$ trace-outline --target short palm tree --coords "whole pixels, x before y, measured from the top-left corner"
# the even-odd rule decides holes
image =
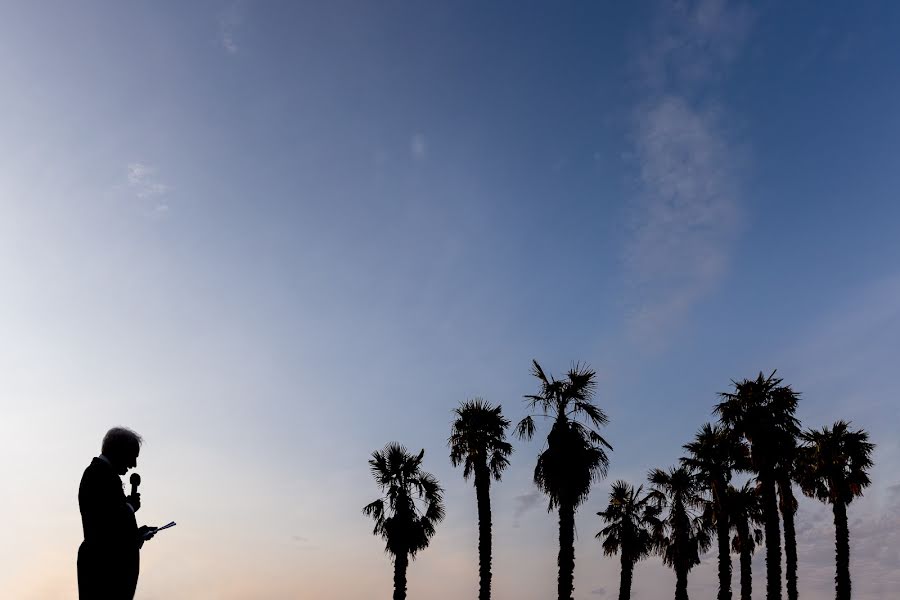
[[[732,486],[728,486],[728,502],[731,528],[735,534],[732,540],[732,550],[740,555],[740,572],[741,600],[752,600],[752,556],[757,546],[762,543],[763,537],[760,527],[763,523],[763,517],[758,494],[754,482],[748,481],[739,489]]]
[[[810,430],[802,434],[803,447],[801,447],[798,473],[802,490],[807,495],[832,505],[836,535],[836,600],[849,600],[851,596],[851,582],[849,570],[849,532],[846,507],[871,483],[867,471],[873,466],[872,455],[875,445],[869,442],[868,432],[862,430],[852,431],[848,422],[838,421],[830,428],[824,427],[820,430]]]
[[[620,554],[621,572],[619,600],[629,600],[631,595],[632,576],[635,564],[649,555],[655,547],[655,535],[660,530],[659,509],[652,501],[650,495],[642,494],[643,486],[636,488],[620,480],[613,483],[609,498],[609,504],[606,510],[597,513],[607,525],[595,536],[602,541],[604,554],[608,556]]]
[[[463,475],[465,480],[474,475],[479,525],[479,600],[490,600],[491,594],[492,517],[489,491],[492,478],[499,481],[503,470],[510,464],[508,458],[513,450],[511,444],[506,441],[506,430],[511,423],[501,415],[501,406],[493,407],[480,398],[461,403],[454,411],[455,417],[448,442],[451,462],[455,468],[463,463]]]
[[[709,493],[710,497],[708,513],[716,529],[718,546],[718,600],[732,600],[731,581],[732,568],[730,550],[730,531],[727,488],[740,454],[741,447],[730,432],[724,428],[707,423],[696,433],[693,441],[682,446],[689,454],[680,461],[696,473],[698,480]]]
[[[383,450],[375,451],[369,461],[372,474],[383,493],[381,497],[364,507],[362,512],[375,520],[374,534],[382,537],[386,543],[385,550],[394,560],[394,583],[393,600],[402,600],[406,599],[407,569],[410,559],[414,559],[417,553],[427,547],[435,532],[435,525],[444,518],[443,491],[434,476],[421,470],[424,449],[417,455],[410,454],[404,446],[394,442],[388,444]]]
[[[687,582],[689,570],[700,563],[700,557],[711,545],[710,533],[702,513],[706,501],[702,493],[702,485],[697,476],[684,465],[667,471],[655,469],[648,474],[648,479],[652,486],[650,494],[657,507],[662,511],[662,526],[658,538],[658,550],[665,564],[673,568],[676,574],[675,600],[688,600]]]
[[[574,519],[577,508],[587,499],[593,482],[606,475],[609,462],[606,450],[612,450],[610,444],[597,432],[598,428],[608,423],[608,416],[592,401],[596,386],[596,373],[586,366],[577,364],[569,370],[565,379],[558,380],[545,374],[538,362],[533,360],[532,373],[540,382],[539,394],[525,396],[530,409],[538,409],[540,413],[526,416],[517,426],[516,433],[520,438],[531,439],[535,432],[534,416],[553,420],[546,444],[538,458],[534,474],[534,482],[549,498],[548,511],[558,509],[559,521],[558,600],[571,600],[574,588],[574,546],[575,524]]]
[[[800,396],[788,386],[781,385],[782,381],[774,372],[767,377],[760,373],[755,380],[746,379],[740,382],[734,382],[734,391],[719,394],[722,400],[715,408],[722,424],[747,441],[750,447],[750,464],[757,477],[765,521],[766,567],[767,580],[766,595],[767,600],[782,600],[782,586],[780,520],[776,496],[776,473],[785,439],[797,435],[800,426],[794,415]]]

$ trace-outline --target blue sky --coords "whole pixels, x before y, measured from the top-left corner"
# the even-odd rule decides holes
[[[4,597],[74,598],[74,555],[81,535],[76,503],[77,481],[108,426],[127,424],[147,437],[141,460],[145,520],[180,524],[145,550],[140,598],[384,598],[391,587],[390,566],[360,509],[378,492],[367,472],[367,455],[392,439],[426,451],[426,465],[447,487],[448,517],[432,545],[410,568],[410,594],[442,600],[473,594],[477,584],[473,490],[449,464],[445,445],[452,409],[459,400],[483,395],[515,420],[523,415],[521,396],[536,389],[527,371],[532,357],[557,374],[579,359],[600,373],[598,402],[612,417],[605,434],[615,447],[609,479],[599,484],[578,516],[577,598],[603,598],[618,593],[617,562],[603,557],[593,534],[612,479],[641,480],[648,469],[671,464],[731,380],[774,369],[804,395],[800,418],[816,428],[842,417],[870,430],[878,446],[873,489],[850,510],[854,590],[863,599],[884,598],[900,581],[896,391],[892,379],[900,346],[900,156],[899,8],[892,4],[697,2],[542,3],[156,2],[12,3],[0,32],[0,378],[2,477],[18,491],[0,498],[0,510],[17,516],[4,538],[29,540],[0,550]],[[497,597],[546,597],[555,584],[555,524],[529,481],[539,444],[518,443],[511,469],[494,489]],[[827,509],[804,500],[799,526],[801,591],[823,595],[830,589],[833,534]],[[652,558],[638,566],[636,595],[667,598],[674,575]],[[710,559],[691,574],[691,591],[702,597],[715,583]]]

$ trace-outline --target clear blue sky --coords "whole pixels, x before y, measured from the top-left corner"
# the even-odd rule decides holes
[[[576,598],[614,597],[618,588],[618,561],[603,557],[594,536],[612,479],[640,482],[648,469],[672,464],[730,381],[774,369],[804,395],[799,416],[816,428],[843,417],[869,430],[878,446],[872,491],[851,507],[852,571],[858,599],[888,598],[900,583],[898,401],[894,379],[900,346],[900,7],[894,2],[695,2],[466,3],[334,2],[13,2],[0,23],[0,436],[3,514],[15,516],[0,547],[0,596],[37,599],[75,598],[74,559],[81,534],[76,498],[79,477],[108,427],[123,423],[143,434],[144,519],[180,525],[145,548],[140,599],[385,598],[391,586],[391,566],[360,510],[377,492],[365,464],[371,451],[394,439],[426,452],[425,464],[447,487],[448,517],[431,546],[410,568],[410,595],[440,600],[474,595],[477,583],[474,491],[449,464],[445,445],[452,409],[459,400],[483,395],[515,421],[523,415],[521,396],[536,390],[528,369],[532,357],[557,374],[579,359],[600,372],[598,402],[612,418],[604,433],[615,447],[609,479],[599,484],[578,515]],[[499,598],[546,598],[555,587],[555,522],[529,482],[539,444],[518,443],[511,469],[494,489],[495,591]],[[799,519],[801,592],[815,596],[831,590],[833,533],[827,509],[804,500]],[[638,566],[635,594],[649,599],[671,596],[674,575],[652,558]],[[691,592],[708,596],[716,577],[711,558],[691,574]]]

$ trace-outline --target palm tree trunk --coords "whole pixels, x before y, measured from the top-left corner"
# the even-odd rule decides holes
[[[558,600],[572,600],[574,585],[574,564],[575,560],[574,549],[574,504],[564,501],[559,504],[559,542],[560,546],[558,557]]]
[[[621,574],[620,583],[619,600],[630,600],[634,564],[622,549],[621,558]]]
[[[752,556],[750,550],[750,530],[745,526],[740,526],[738,533],[740,545],[740,574],[741,600],[752,600]]]
[[[676,583],[675,600],[689,600],[687,587],[688,577],[688,569],[681,567],[676,567]]]
[[[406,600],[407,578],[408,556],[405,552],[395,557],[394,568],[394,585],[393,600]]]
[[[842,501],[838,501],[833,504],[834,521],[836,534],[836,574],[835,578],[836,588],[836,600],[851,600],[851,582],[849,570],[849,532],[847,518],[846,506]]]
[[[478,543],[479,559],[479,600],[490,600],[491,594],[491,581],[492,575],[491,571],[492,551],[492,519],[489,492],[490,484],[490,474],[486,466],[476,468],[475,477],[475,483],[479,525],[479,539]]]
[[[718,573],[719,583],[718,600],[731,600],[732,596],[731,584],[732,566],[730,550],[730,526],[728,512],[724,504],[723,498],[724,494],[719,494],[716,525],[718,542]],[[722,484],[719,489],[725,488]]]
[[[762,501],[765,525],[766,563],[766,600],[781,600],[782,595],[781,570],[781,552],[780,521],[776,498],[774,476],[770,473],[760,473],[760,481],[762,489],[761,499]]]
[[[676,575],[676,581],[675,600],[688,600],[687,582],[688,578],[688,573],[691,567],[686,556],[688,545],[689,547],[688,534],[690,526],[684,505],[681,501],[676,500],[673,505],[672,511],[675,516],[673,526],[674,543],[676,550],[676,557],[673,564]]]
[[[794,517],[796,503],[792,492],[790,479],[783,478],[778,481],[779,502],[784,527],[785,575],[788,600],[798,600],[797,579],[797,553]]]

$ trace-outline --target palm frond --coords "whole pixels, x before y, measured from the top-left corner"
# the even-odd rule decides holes
[[[520,421],[516,427],[515,434],[518,438],[526,440],[531,440],[535,432],[535,426],[533,418],[531,416],[527,416]]]

